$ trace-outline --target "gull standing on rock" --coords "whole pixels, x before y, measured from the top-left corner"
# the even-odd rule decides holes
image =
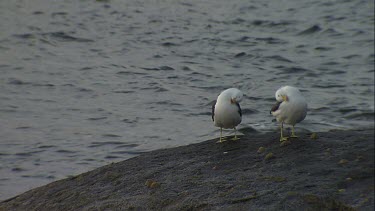
[[[283,136],[283,125],[284,123],[292,125],[292,133],[290,138],[298,138],[295,134],[294,127],[295,125],[305,119],[307,112],[307,103],[305,99],[297,88],[290,86],[284,86],[277,90],[275,94],[275,99],[276,97],[277,102],[272,108],[270,112],[273,116],[275,116],[277,121],[281,123],[281,133],[280,142],[286,141],[289,138]]]
[[[224,140],[222,136],[222,129],[231,129],[233,128],[235,132],[235,136],[231,140],[238,140],[236,133],[236,126],[241,123],[242,119],[242,112],[239,103],[242,100],[243,94],[241,91],[235,88],[230,88],[221,92],[217,99],[212,106],[212,118],[215,126],[220,127],[220,138],[219,140],[220,144]]]

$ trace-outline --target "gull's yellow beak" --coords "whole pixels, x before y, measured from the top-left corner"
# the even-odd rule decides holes
[[[284,101],[288,101],[288,99],[287,95],[282,95],[283,102]]]

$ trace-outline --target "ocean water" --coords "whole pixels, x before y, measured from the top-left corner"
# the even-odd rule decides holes
[[[297,126],[297,131],[326,131],[334,129],[374,128],[374,1],[366,0],[314,0],[247,1],[139,0],[135,1],[107,0],[68,0],[62,1],[34,0],[0,1],[0,201],[38,186],[90,170],[100,166],[130,158],[147,151],[199,142],[217,137],[220,131],[213,126],[211,118],[211,105],[221,91],[230,87],[236,87],[243,91],[245,97],[241,104],[244,119],[238,129],[245,134],[269,131],[278,132],[277,123],[272,121],[269,111],[275,101],[274,92],[284,84],[299,87],[310,105],[306,119]],[[233,134],[229,129],[225,134]]]

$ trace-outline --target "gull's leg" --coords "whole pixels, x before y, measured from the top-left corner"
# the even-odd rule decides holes
[[[281,124],[281,133],[279,134],[281,134],[280,138],[280,142],[282,142],[288,140],[288,137],[283,137],[283,121]]]
[[[216,143],[221,143],[225,140],[224,139],[222,136],[222,127],[220,127],[220,138],[218,142]]]
[[[237,132],[236,127],[234,127],[235,135],[231,140],[236,141],[234,140],[239,140],[239,139],[236,134],[236,130]]]
[[[223,141],[222,138],[222,127],[220,127],[220,138],[219,142],[221,143]]]
[[[220,127],[220,138],[218,142],[217,140],[217,143],[221,143],[225,141],[227,140],[225,139],[227,138],[223,137],[222,132],[222,127]]]
[[[295,135],[294,128],[294,124],[292,127],[292,133],[290,137],[293,138],[297,138],[299,137]]]

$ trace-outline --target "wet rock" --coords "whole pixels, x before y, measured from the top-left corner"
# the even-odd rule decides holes
[[[259,147],[258,151],[256,152],[258,153],[262,153],[266,150],[265,149],[264,147]]]
[[[265,156],[265,160],[269,160],[274,158],[274,156],[272,152],[269,153]]]
[[[309,133],[301,133],[298,141],[292,143],[287,147],[280,147],[278,136],[273,133],[260,133],[242,136],[240,141],[228,141],[223,144],[216,144],[216,139],[185,146],[148,152],[127,160],[101,167],[92,171],[45,185],[4,201],[0,203],[0,210],[263,210],[283,210],[287,207],[292,210],[374,210],[374,204],[374,130],[362,130],[360,131],[332,131],[318,134],[320,138],[312,142]],[[266,147],[269,152],[264,158],[257,151]],[[270,162],[261,162],[265,159],[274,159],[274,154],[281,155]],[[346,165],[347,161],[357,160],[356,165]],[[357,137],[361,137],[361,141],[357,141]],[[330,153],[327,157],[327,148]]]

